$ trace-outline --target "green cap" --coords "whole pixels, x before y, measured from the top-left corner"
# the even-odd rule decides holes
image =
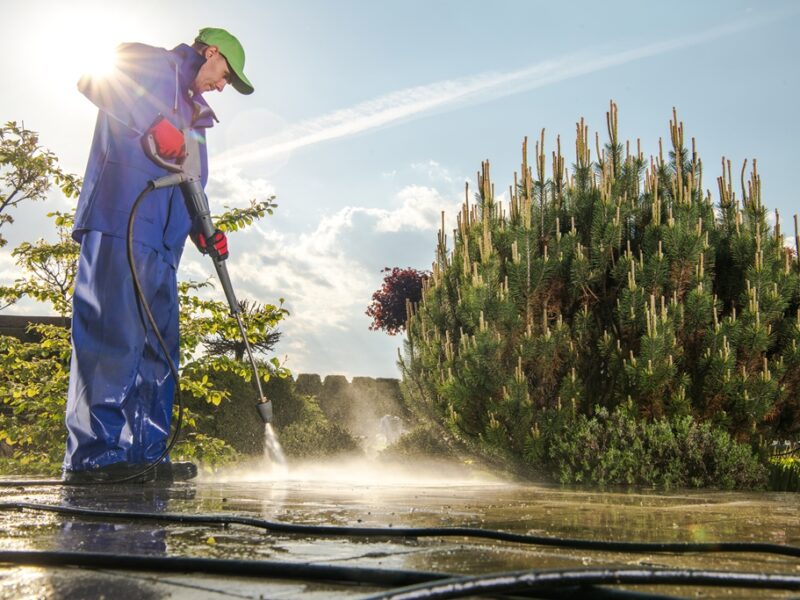
[[[217,46],[220,52],[225,58],[233,73],[231,84],[237,91],[243,94],[251,94],[254,90],[253,86],[244,74],[245,53],[241,44],[238,39],[225,30],[218,28],[202,28],[194,41],[201,42],[210,46]]]

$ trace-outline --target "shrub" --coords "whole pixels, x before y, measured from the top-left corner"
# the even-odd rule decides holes
[[[324,415],[315,398],[308,396],[300,397],[302,403],[298,410],[296,406],[296,419],[292,422],[277,429],[277,436],[288,458],[310,459],[327,457],[342,454],[360,453],[360,448],[356,439],[345,429],[338,424],[330,421]]]
[[[381,458],[401,459],[434,458],[454,458],[454,452],[443,438],[432,427],[421,425],[405,433],[394,443],[386,447],[380,454]]]
[[[577,125],[575,161],[569,171],[559,141],[550,161],[541,136],[530,165],[525,139],[520,170],[503,203],[495,195],[488,161],[483,163],[473,203],[468,190],[452,236],[440,230],[431,276],[423,282],[423,296],[408,319],[405,352],[400,361],[411,406],[420,416],[433,417],[457,439],[482,454],[536,467],[537,446],[550,428],[581,431],[586,443],[605,443],[603,456],[593,457],[576,446],[570,473],[604,482],[643,480],[634,453],[637,444],[653,448],[663,484],[684,481],[672,463],[681,444],[690,444],[680,463],[691,470],[689,484],[743,485],[762,481],[761,474],[750,469],[729,480],[730,464],[751,465],[750,452],[733,441],[755,447],[773,440],[797,437],[800,418],[800,262],[785,246],[778,214],[772,226],[761,195],[761,181],[755,162],[742,168],[742,197],[724,160],[716,205],[703,186],[704,169],[694,141],[686,147],[683,126],[674,112],[669,129],[671,149],[647,160],[640,150],[618,139],[616,104],[607,113],[608,140],[591,161],[588,129],[582,119]],[[630,412],[613,438],[596,428],[630,399]],[[593,421],[588,417],[597,405],[609,413]]]
[[[382,329],[391,335],[395,335],[404,329],[408,317],[407,306],[415,304],[421,299],[423,282],[429,275],[429,273],[411,268],[401,269],[396,267],[392,269],[384,268],[381,272],[388,273],[384,278],[382,287],[373,294],[371,303],[365,313],[374,319],[369,329],[374,330]]]
[[[540,442],[541,457],[562,483],[593,483],[604,485],[656,486],[665,488],[714,486],[727,489],[743,487],[763,487],[767,479],[766,470],[750,447],[733,440],[727,432],[708,423],[697,423],[691,416],[661,417],[650,422],[637,418],[628,406],[619,406],[612,413],[599,406],[593,416],[580,415],[572,422],[548,427]]]
[[[773,491],[781,491],[800,492],[800,459],[793,457],[772,458],[769,463],[769,488]]]

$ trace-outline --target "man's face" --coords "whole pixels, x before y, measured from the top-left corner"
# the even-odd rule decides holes
[[[219,50],[216,46],[209,46],[202,52],[207,61],[200,68],[194,81],[193,88],[194,92],[201,94],[208,91],[216,90],[221,92],[224,88],[226,84],[230,83],[232,74],[226,60]]]

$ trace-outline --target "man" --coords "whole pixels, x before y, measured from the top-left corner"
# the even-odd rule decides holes
[[[244,72],[244,50],[236,38],[223,29],[202,28],[192,46],[182,44],[171,50],[139,44],[124,44],[118,48],[114,73],[104,78],[83,77],[77,87],[99,110],[72,237],[82,245],[73,300],[73,349],[66,416],[68,437],[64,467],[66,482],[110,481],[138,474],[163,454],[169,434],[175,383],[165,357],[149,324],[142,317],[127,259],[127,226],[133,203],[149,182],[168,173],[145,156],[141,138],[152,135],[160,158],[180,161],[184,150],[183,129],[200,140],[203,187],[207,180],[206,132],[216,118],[202,94],[222,90],[229,84],[244,95],[254,91]],[[138,208],[133,235],[134,259],[142,288],[174,363],[178,364],[178,305],[176,272],[188,234],[202,252],[227,257],[227,239],[219,230],[210,241],[194,232],[178,186],[151,191]],[[181,480],[196,476],[195,464],[164,462],[139,480]]]

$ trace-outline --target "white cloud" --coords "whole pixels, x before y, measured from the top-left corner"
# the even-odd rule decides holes
[[[215,164],[231,166],[262,161],[286,154],[296,149],[326,141],[350,136],[402,122],[428,114],[481,103],[647,58],[707,43],[713,40],[751,29],[785,16],[787,11],[775,11],[762,16],[721,25],[701,32],[623,50],[591,49],[543,61],[518,70],[503,72],[492,72],[416,86],[400,90],[313,118],[290,125],[266,138],[234,148],[215,157]]]
[[[0,286],[12,286],[16,280],[22,278],[24,274],[12,256],[7,244],[0,252]],[[52,314],[52,310],[49,303],[36,301],[24,296],[22,299],[11,305],[3,309],[2,314],[15,315],[31,315]],[[0,307],[4,303],[0,300]]]
[[[237,297],[272,303],[284,296],[290,315],[280,327],[284,334],[277,351],[289,357],[288,367],[298,372],[341,373],[347,375],[377,374],[381,376],[396,376],[395,350],[402,340],[368,330],[369,320],[365,313],[373,292],[380,286],[383,266],[403,263],[422,268],[433,254],[441,210],[445,210],[452,222],[460,201],[433,187],[412,185],[402,189],[387,203],[391,209],[351,206],[321,218],[312,231],[294,233],[272,229],[268,220],[255,223],[252,227],[231,236],[232,257],[228,266]],[[205,292],[210,297],[222,298],[222,294],[209,262],[189,248],[181,266],[181,278],[203,280],[210,277],[216,288]]]
[[[13,283],[15,279],[20,276],[20,271],[16,264],[14,259],[11,255],[10,251],[7,251],[8,245],[0,251],[0,285],[9,285]]]
[[[435,242],[435,232],[439,227],[441,210],[454,211],[459,204],[443,197],[436,189],[409,185],[397,194],[398,207],[391,210],[365,207],[346,207],[331,215],[323,217],[312,232],[297,235],[270,230],[258,224],[254,228],[260,237],[261,250],[252,250],[239,256],[232,270],[244,277],[248,276],[248,288],[257,295],[281,292],[285,296],[290,307],[297,315],[296,329],[307,331],[328,327],[344,330],[351,326],[352,317],[363,312],[374,290],[376,274],[368,269],[359,249],[370,245],[369,241],[387,234],[402,234],[406,232],[430,232],[431,248]],[[265,273],[265,279],[259,282],[256,273]],[[393,257],[385,255],[382,259],[391,263]]]
[[[441,211],[445,210],[446,218],[452,220],[459,207],[459,202],[450,198],[444,198],[436,188],[414,185],[403,188],[396,196],[401,205],[393,210],[377,209],[369,209],[369,213],[377,218],[376,230],[384,232],[396,232],[406,230],[437,231],[441,224]]]
[[[206,193],[212,206],[212,212],[221,212],[223,205],[246,206],[251,199],[263,200],[275,194],[275,186],[269,181],[262,178],[250,178],[242,176],[239,168],[229,166],[215,169],[209,177]]]
[[[450,171],[434,160],[430,160],[422,163],[413,163],[411,166],[412,170],[425,174],[433,182],[441,182],[449,184],[455,183],[456,180],[450,172]]]

